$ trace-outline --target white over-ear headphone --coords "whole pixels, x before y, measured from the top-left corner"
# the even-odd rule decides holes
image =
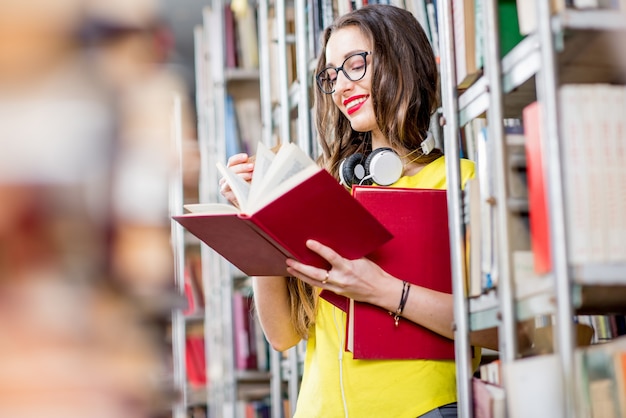
[[[385,147],[375,149],[366,157],[361,153],[354,154],[342,161],[339,168],[339,172],[340,182],[347,187],[351,187],[353,184],[362,185],[369,185],[374,183],[378,185],[385,186],[393,184],[401,177],[404,165],[399,155],[391,148]],[[429,154],[435,147],[435,141],[429,131],[426,138],[421,144],[422,151],[424,155]]]

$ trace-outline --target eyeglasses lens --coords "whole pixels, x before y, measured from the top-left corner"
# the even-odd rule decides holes
[[[349,80],[354,81],[358,81],[364,77],[366,70],[366,66],[365,53],[360,53],[348,57],[344,62],[340,68],[328,68],[320,72],[317,77],[318,85],[323,92],[329,94],[334,91],[336,80],[338,76],[338,71],[342,71]]]

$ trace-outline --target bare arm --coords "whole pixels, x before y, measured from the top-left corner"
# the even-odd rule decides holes
[[[271,346],[278,351],[283,351],[297,344],[301,338],[296,332],[292,324],[291,313],[287,285],[287,278],[283,277],[253,277],[253,285],[255,306],[263,331]]]

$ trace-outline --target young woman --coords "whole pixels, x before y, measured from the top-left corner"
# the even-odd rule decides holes
[[[356,300],[373,304],[391,312],[396,311],[403,289],[403,277],[394,277],[366,258],[355,260],[344,259],[330,248],[311,240],[306,244],[330,262],[332,269],[325,270],[288,260],[288,271],[293,277],[257,277],[253,279],[256,308],[268,340],[276,350],[286,350],[305,338],[307,342],[304,370],[295,417],[393,417],[456,417],[456,382],[454,361],[427,360],[354,360],[350,352],[344,352],[345,313],[317,295],[323,288]],[[401,176],[390,186],[446,189],[445,161],[441,151],[433,149],[427,134],[432,114],[437,105],[438,87],[437,64],[427,37],[411,13],[393,6],[371,5],[339,17],[323,34],[316,79],[316,125],[323,154],[318,162],[339,179],[343,160],[357,153],[367,154],[382,148],[392,148],[403,163]],[[401,317],[453,339],[453,303],[451,295],[412,285]],[[253,166],[244,153],[230,158],[229,165],[246,179],[250,179]],[[497,343],[492,334],[471,340],[474,345],[496,347]],[[475,174],[472,162],[461,161],[462,183]],[[233,202],[233,194],[222,181],[222,194]]]

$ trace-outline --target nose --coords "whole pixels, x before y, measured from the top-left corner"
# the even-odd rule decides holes
[[[342,70],[338,72],[337,77],[335,83],[335,92],[342,91],[348,89],[355,83],[348,78],[343,70]]]

